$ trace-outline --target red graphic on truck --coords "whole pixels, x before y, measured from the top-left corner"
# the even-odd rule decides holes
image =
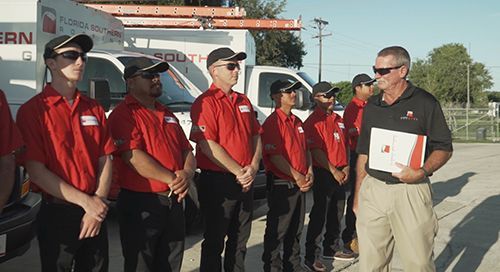
[[[55,34],[56,32],[57,27],[56,20],[56,11],[53,9],[48,7],[42,6],[42,30],[43,32]]]

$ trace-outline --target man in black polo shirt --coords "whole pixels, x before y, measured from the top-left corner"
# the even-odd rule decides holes
[[[406,80],[410,67],[410,56],[404,48],[397,46],[382,49],[378,54],[373,68],[381,93],[370,98],[364,110],[362,126],[357,148],[359,154],[357,168],[356,190],[353,208],[356,212],[360,254],[360,271],[388,271],[393,254],[394,244],[397,243],[398,251],[406,271],[435,271],[433,256],[434,238],[438,229],[437,217],[433,209],[429,176],[445,164],[451,156],[452,152],[451,134],[448,128],[439,102],[429,93]],[[369,166],[371,129],[378,128],[427,136],[425,160],[422,167],[415,169],[399,164],[400,171],[393,173],[375,170]]]

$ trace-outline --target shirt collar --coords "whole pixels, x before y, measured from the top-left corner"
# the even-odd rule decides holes
[[[400,96],[396,100],[392,105],[399,103],[399,101],[403,100],[408,99],[412,96],[415,91],[416,87],[409,81],[406,82],[408,83],[407,87]],[[375,101],[376,105],[381,106],[391,106],[384,102],[383,99],[383,92],[381,92],[376,96]]]
[[[49,105],[53,105],[64,99],[64,97],[52,87],[50,83],[47,83],[43,90],[42,94],[45,100],[47,101]],[[87,101],[90,99],[83,95],[82,96],[78,89],[76,89],[74,96],[74,103],[78,100]]]
[[[222,99],[227,96],[221,89],[214,84],[212,83],[208,90],[206,91],[211,93],[218,99]],[[238,98],[240,94],[238,92],[232,91],[233,92],[229,95],[236,99]]]
[[[277,113],[279,119],[284,122],[287,120],[290,120],[291,122],[295,122],[296,118],[294,114],[292,112],[289,117],[284,111],[283,111],[279,108],[275,108],[275,112]]]
[[[367,102],[368,101],[364,101],[354,96],[352,99],[352,101],[356,106],[360,107],[364,107]]]
[[[325,118],[331,117],[331,118],[335,119],[340,117],[339,115],[332,111],[332,113],[330,114],[323,110],[318,106],[317,105],[314,109],[313,114],[315,114]]]

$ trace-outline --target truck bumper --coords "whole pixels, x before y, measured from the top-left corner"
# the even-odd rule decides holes
[[[0,263],[4,262],[14,257],[22,255],[29,249],[31,241],[35,235],[35,225],[36,217],[41,205],[41,196],[36,193],[29,193],[26,197],[19,202],[11,206],[6,208],[0,216]]]

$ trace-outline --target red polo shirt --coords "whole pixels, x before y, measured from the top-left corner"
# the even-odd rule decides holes
[[[329,114],[317,107],[304,123],[308,144],[310,149],[320,149],[325,152],[330,163],[336,167],[342,167],[347,165],[347,135],[342,118],[335,113]],[[313,158],[313,165],[316,167],[321,167],[321,165]]]
[[[197,142],[204,140],[211,140],[221,145],[233,160],[243,167],[250,164],[254,155],[253,148],[253,137],[259,134],[260,126],[257,120],[252,106],[248,98],[244,95],[233,91],[229,96],[212,84],[208,90],[197,98],[192,106],[191,113],[191,118],[193,123],[190,135],[190,140]],[[227,172],[227,170],[221,168],[214,163],[203,154],[197,145],[196,155],[197,163],[199,168],[209,170]]]
[[[184,169],[184,162],[183,153],[187,150],[191,152],[192,148],[181,127],[177,118],[164,106],[155,102],[155,110],[150,110],[141,105],[137,99],[130,95],[126,95],[125,100],[114,109],[109,118],[109,124],[114,141],[117,148],[114,164],[114,177],[118,179],[120,186],[129,190],[140,192],[164,192],[170,188],[167,184],[157,180],[144,178],[124,162],[121,158],[122,153],[129,150],[138,149],[147,153],[166,169],[173,172]]]
[[[8,103],[2,90],[0,90],[0,157],[11,153],[23,145],[22,139],[18,129],[13,120],[10,111]]]
[[[307,148],[305,135],[302,122],[299,118],[292,114],[288,116],[280,109],[276,109],[265,121],[262,126],[263,132],[262,136],[263,152],[263,160],[266,170],[271,172],[280,178],[283,179],[294,181],[293,177],[288,176],[282,172],[271,162],[270,157],[273,155],[282,155],[289,163],[293,169],[306,176],[308,170],[307,159]]]
[[[17,115],[17,123],[23,125],[19,126],[27,148],[23,156],[24,161],[31,160],[41,162],[51,171],[62,179],[85,193],[94,194],[97,188],[97,179],[99,168],[99,157],[113,153],[114,147],[106,122],[104,110],[96,101],[85,96],[76,91],[74,100],[72,105],[49,84],[47,84],[43,91],[21,106]]]
[[[344,112],[344,120],[348,133],[350,150],[355,151],[356,149],[358,138],[360,134],[361,124],[362,120],[363,110],[366,104],[366,101],[361,100],[355,97],[353,97],[351,101],[347,106]]]

